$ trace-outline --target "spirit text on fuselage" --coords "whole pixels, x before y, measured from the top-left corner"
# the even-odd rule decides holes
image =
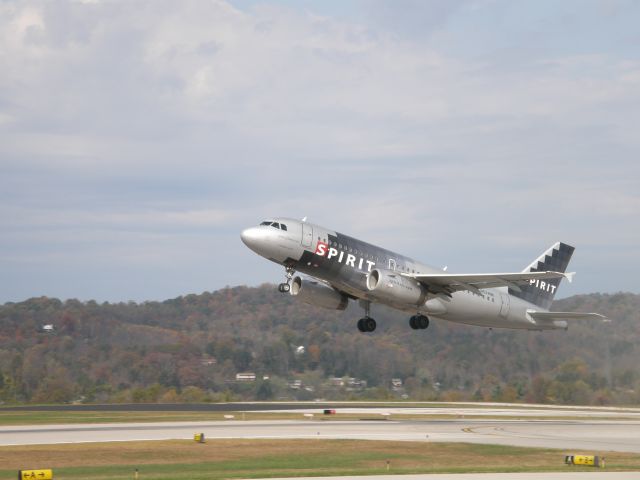
[[[328,246],[328,244],[323,242],[318,242],[315,252],[316,255],[330,259],[335,258],[339,263],[343,263],[348,266],[362,270],[363,270],[366,265],[366,269],[369,273],[375,265],[375,262],[361,257],[357,257],[350,253]]]

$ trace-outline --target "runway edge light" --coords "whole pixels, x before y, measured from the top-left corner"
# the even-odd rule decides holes
[[[53,480],[53,471],[50,469],[39,469],[35,470],[18,470],[18,480]]]

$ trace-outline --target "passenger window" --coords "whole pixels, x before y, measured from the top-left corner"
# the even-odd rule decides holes
[[[285,224],[281,224],[281,229],[285,231],[287,231],[287,226]]]

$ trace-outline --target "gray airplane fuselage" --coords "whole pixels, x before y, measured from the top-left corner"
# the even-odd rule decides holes
[[[511,295],[507,287],[457,291],[448,296],[428,294],[417,303],[408,303],[375,296],[367,287],[367,277],[375,268],[401,275],[443,273],[443,270],[432,267],[405,256],[314,224],[289,218],[275,218],[257,226],[244,230],[241,235],[244,243],[256,253],[278,264],[322,281],[351,298],[373,303],[378,303],[413,314],[420,314],[435,318],[466,324],[489,327],[533,330],[566,329],[566,321],[554,321],[542,326],[530,318],[529,311],[541,311],[540,307]],[[286,230],[274,227],[270,222],[283,225]]]

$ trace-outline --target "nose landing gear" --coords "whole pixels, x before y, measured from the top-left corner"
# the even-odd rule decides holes
[[[290,292],[291,288],[291,282],[292,278],[295,273],[295,269],[293,267],[289,266],[285,267],[286,275],[285,273],[286,278],[286,282],[282,283],[278,285],[278,291],[282,293],[286,293]]]
[[[409,324],[411,328],[415,330],[424,329],[428,328],[429,324],[429,320],[426,316],[418,314],[411,317],[410,316]]]

